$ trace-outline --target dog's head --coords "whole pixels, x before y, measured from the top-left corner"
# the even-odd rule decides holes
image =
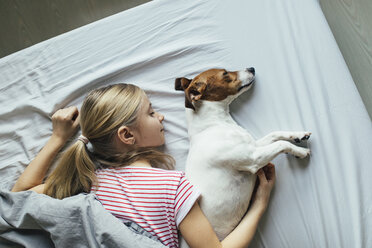
[[[234,99],[244,92],[250,89],[255,77],[255,69],[252,67],[244,70],[231,72],[224,69],[212,69],[202,72],[193,79],[188,79],[183,77],[175,79],[175,89],[185,91],[185,105],[187,108],[191,108],[195,110],[194,103],[200,100],[213,101],[222,101],[226,99],[230,99],[229,104]]]

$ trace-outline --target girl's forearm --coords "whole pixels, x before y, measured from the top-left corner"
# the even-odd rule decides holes
[[[42,183],[44,177],[52,162],[60,150],[64,145],[65,141],[53,135],[52,135],[45,146],[42,149],[36,157],[26,168],[17,181],[12,189],[13,192],[27,190]]]
[[[263,208],[258,208],[250,209],[233,232],[228,235],[221,243],[223,248],[224,247],[233,247],[237,248],[244,247],[248,247],[248,246],[252,240],[256,231],[260,220],[265,210],[265,208],[261,207]]]

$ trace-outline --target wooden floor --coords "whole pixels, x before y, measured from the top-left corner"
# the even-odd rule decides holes
[[[0,58],[30,46],[58,35],[95,21],[114,14],[150,1],[148,0],[0,0]]]
[[[0,58],[55,36],[100,19],[133,7],[149,1],[147,0],[0,0]],[[330,26],[351,73],[372,120],[372,0],[319,0],[323,11]]]
[[[350,71],[355,83],[372,120],[372,0],[320,0],[321,7],[329,24]]]

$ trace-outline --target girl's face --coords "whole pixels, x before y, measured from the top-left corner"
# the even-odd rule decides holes
[[[133,131],[134,136],[136,145],[140,147],[154,147],[163,145],[165,141],[164,134],[164,128],[162,124],[163,120],[164,120],[164,116],[159,113],[154,111],[149,100],[147,96],[145,95],[143,100],[142,105],[139,111],[138,122],[138,128]]]

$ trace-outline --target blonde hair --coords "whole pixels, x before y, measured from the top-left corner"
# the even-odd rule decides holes
[[[163,153],[152,148],[139,148],[135,146],[129,147],[127,152],[123,153],[116,150],[114,146],[114,138],[119,127],[123,125],[136,128],[138,125],[137,118],[145,93],[141,88],[131,84],[116,84],[91,91],[85,99],[80,111],[80,124],[82,135],[88,138],[94,150],[90,152],[82,141],[77,141],[63,153],[58,161],[57,166],[47,179],[45,183],[45,194],[60,199],[74,195],[83,192],[90,192],[92,185],[97,185],[97,179],[95,174],[96,164],[102,167],[120,167],[128,165],[138,160],[143,159],[148,160],[154,168],[173,169],[175,161],[171,156]]]

